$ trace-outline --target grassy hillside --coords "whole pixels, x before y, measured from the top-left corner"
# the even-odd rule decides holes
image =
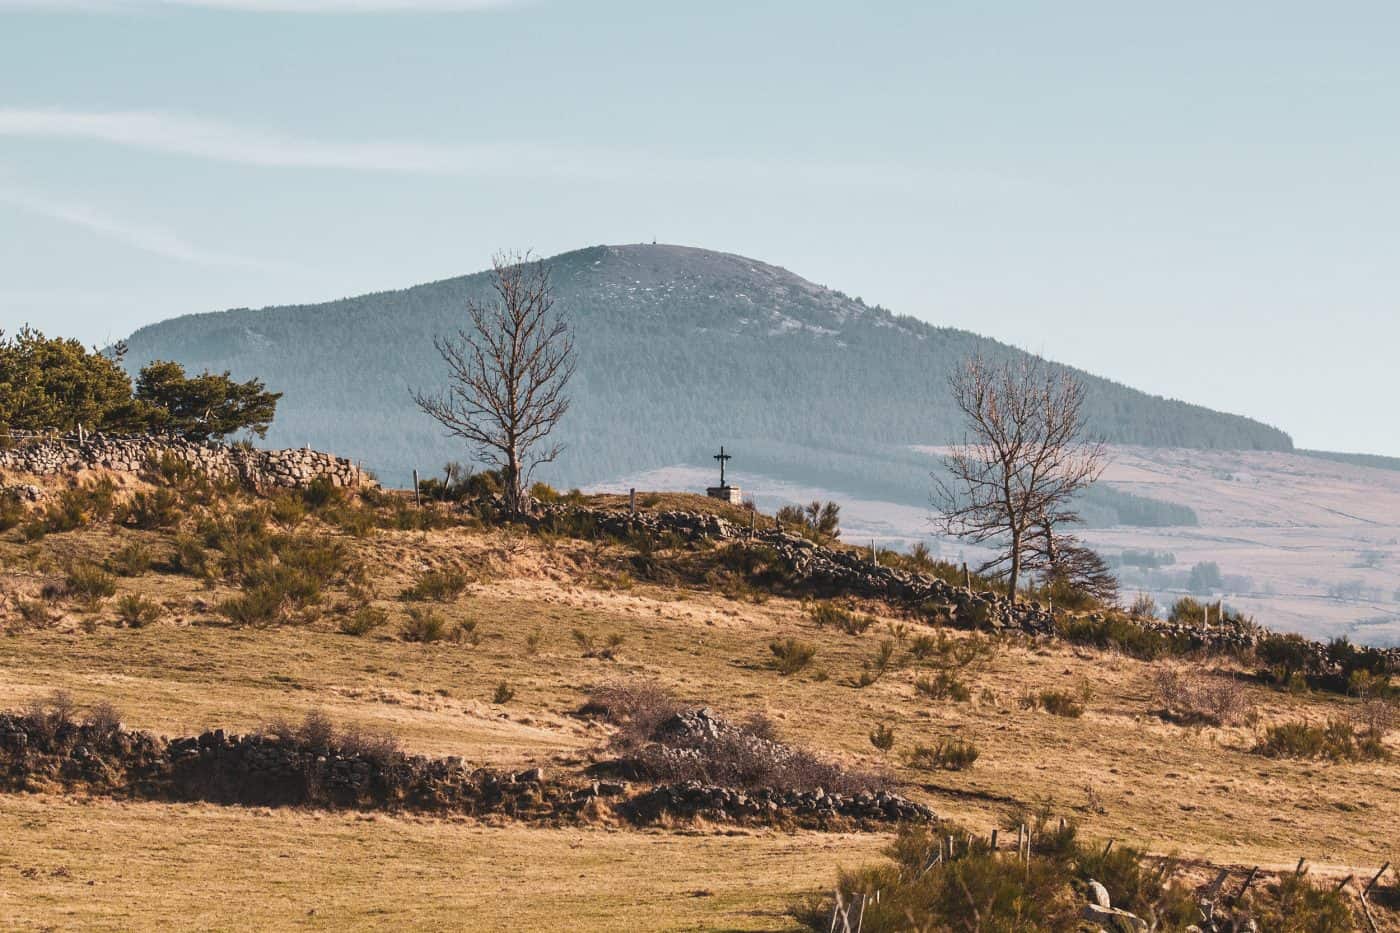
[[[1357,718],[1363,705],[1351,696],[1275,689],[1254,678],[1258,658],[1213,656],[1151,661],[1056,641],[996,640],[927,622],[897,607],[845,599],[827,605],[869,618],[864,634],[841,634],[805,599],[779,594],[726,550],[665,540],[650,543],[499,527],[438,506],[422,514],[399,499],[347,503],[284,495],[273,500],[180,486],[169,511],[153,508],[161,486],[121,475],[111,496],[84,497],[79,519],[43,531],[30,511],[0,537],[0,709],[20,709],[64,689],[82,710],[113,703],[127,725],[178,736],[218,727],[241,733],[318,708],[340,724],[392,732],[409,751],[494,767],[540,766],[563,780],[606,758],[614,726],[578,712],[593,691],[610,684],[649,682],[736,721],[761,713],[780,737],[850,768],[885,772],[907,793],[982,836],[998,827],[1006,840],[1026,814],[1042,806],[1079,824],[1089,839],[1187,857],[1183,878],[1212,875],[1214,865],[1286,871],[1306,856],[1316,878],[1369,873],[1396,855],[1390,815],[1400,810],[1396,736],[1384,739],[1379,759],[1270,758],[1256,750],[1272,725]],[[553,826],[487,818],[87,799],[57,789],[0,800],[1,869],[0,910],[24,927],[156,928],[176,916],[191,925],[645,929],[794,929],[789,910],[808,894],[831,889],[837,868],[876,862],[891,833],[683,824],[635,827],[599,809],[590,824]],[[935,672],[914,648],[919,635],[985,646],[958,675],[968,693],[936,698],[919,685]],[[271,567],[301,568],[317,591],[294,600],[289,581],[273,614],[250,620],[236,603],[265,585]],[[1163,705],[1183,702],[1167,681],[1224,689],[1230,707],[1219,725],[1183,717]],[[957,738],[980,751],[971,768],[929,770],[909,753]],[[814,647],[812,663],[787,677],[774,669],[772,642],[791,637]],[[423,610],[439,616],[449,637],[429,643],[408,640],[408,623]],[[713,505],[690,496],[642,497],[648,509]],[[889,642],[892,661],[869,686],[857,686]],[[893,749],[872,748],[872,730],[893,729]],[[368,606],[379,624],[349,635]],[[1383,882],[1377,908],[1393,895],[1394,879]]]
[[[546,477],[559,486],[580,485],[677,462],[704,463],[720,442],[755,459],[755,467],[798,481],[835,477],[851,494],[887,494],[924,501],[927,471],[904,473],[904,445],[947,442],[959,428],[945,388],[949,368],[970,352],[999,355],[1021,352],[974,334],[895,315],[760,262],[728,254],[671,246],[597,247],[564,254],[549,260],[559,306],[573,320],[579,354],[573,409],[562,428],[567,451]],[[434,386],[443,371],[431,339],[461,327],[466,299],[483,295],[488,283],[482,274],[315,305],[190,315],[143,328],[130,337],[131,366],[159,357],[261,379],[285,395],[269,442],[285,446],[313,445],[363,460],[387,479],[403,485],[411,469],[430,470],[464,455],[409,403],[409,386]],[[1086,374],[1093,427],[1110,441],[1155,446],[1290,450],[1288,435],[1255,421],[1153,396]]]

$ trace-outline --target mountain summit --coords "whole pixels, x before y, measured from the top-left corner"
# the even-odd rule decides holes
[[[573,408],[561,427],[567,450],[546,478],[561,484],[589,483],[673,462],[703,463],[721,441],[742,454],[744,468],[907,501],[923,501],[929,458],[911,448],[951,440],[960,428],[945,385],[950,368],[973,351],[994,356],[1023,352],[987,338],[892,313],[757,260],[703,249],[665,245],[595,246],[547,259],[559,306],[572,322],[579,354]],[[157,358],[264,379],[270,389],[286,393],[268,442],[298,446],[309,443],[361,459],[391,481],[402,481],[413,467],[427,472],[465,453],[413,407],[409,387],[434,388],[445,378],[431,338],[460,328],[467,299],[488,293],[488,274],[479,273],[408,288],[311,305],[236,310],[180,317],[141,329],[131,336],[128,360],[135,367]],[[1249,419],[1152,396],[1086,373],[1091,426],[1111,442],[1152,446],[1284,450],[1293,447],[1286,433]]]

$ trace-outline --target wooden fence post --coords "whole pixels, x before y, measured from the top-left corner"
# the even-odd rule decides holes
[[[415,501],[416,507],[421,509],[421,495],[418,472],[415,467],[412,472],[413,486],[415,497]]]

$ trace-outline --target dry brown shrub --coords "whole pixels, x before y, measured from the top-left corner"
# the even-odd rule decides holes
[[[1162,667],[1154,673],[1153,683],[1156,699],[1162,706],[1163,718],[1185,725],[1208,725],[1217,726],[1250,722],[1257,714],[1254,700],[1242,681],[1232,675],[1209,674],[1172,667]]]

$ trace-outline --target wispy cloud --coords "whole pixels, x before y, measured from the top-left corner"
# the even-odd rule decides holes
[[[460,145],[389,141],[323,142],[298,138],[186,116],[148,111],[94,112],[0,108],[0,135],[34,138],[61,138],[97,141],[224,162],[265,166],[325,168],[436,174],[493,174],[526,171],[533,161],[536,168],[565,167],[538,164],[550,160],[546,148],[494,145]]]
[[[124,12],[146,12],[174,8],[199,8],[240,12],[313,13],[474,12],[520,5],[524,0],[0,0],[0,10],[53,11],[74,10],[117,13]]]
[[[451,143],[395,140],[339,141],[315,140],[173,113],[146,110],[99,112],[52,109],[0,108],[0,136],[91,141],[243,165],[479,177],[687,182],[710,179],[886,188],[926,184],[934,179],[927,169],[887,163],[800,161],[779,157],[695,157],[628,148],[530,142]],[[939,187],[989,190],[1005,187],[1008,180],[978,173],[953,173],[938,171]]]
[[[163,228],[113,217],[90,205],[56,198],[31,190],[0,184],[0,203],[75,226],[143,251],[179,261],[210,266],[258,267],[265,265],[256,260],[241,256],[203,249],[190,243],[178,235]]]

